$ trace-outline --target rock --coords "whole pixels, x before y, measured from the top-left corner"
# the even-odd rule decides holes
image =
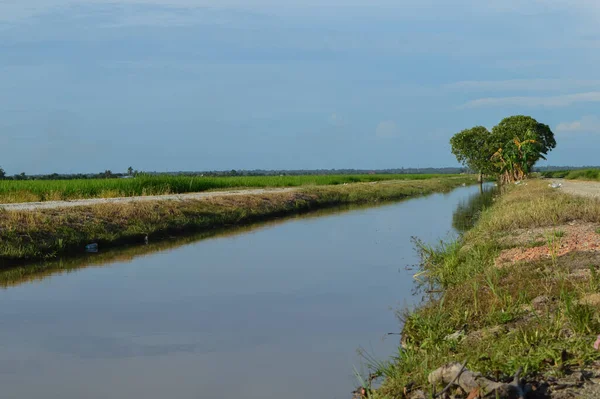
[[[458,331],[455,331],[457,332],[447,335],[444,339],[444,340],[449,341],[458,341],[465,337],[465,332],[462,330]]]
[[[519,378],[520,371],[516,373],[513,382],[509,384],[493,381],[483,377],[480,373],[472,372],[459,363],[453,362],[441,367],[429,374],[428,380],[431,385],[438,386],[457,386],[466,392],[482,391],[486,393],[485,398],[508,399],[515,399],[524,397],[524,393],[521,386],[521,382]]]
[[[416,390],[416,391],[411,392],[408,397],[410,399],[427,399],[427,397],[424,391],[420,390]]]

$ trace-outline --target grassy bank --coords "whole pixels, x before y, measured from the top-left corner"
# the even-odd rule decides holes
[[[393,180],[422,180],[449,177],[453,175],[402,174],[396,175],[373,175],[271,176],[223,177],[149,176],[143,176],[127,179],[107,179],[16,181],[10,180],[0,180],[0,203],[31,202],[39,201],[138,196],[146,195],[179,194],[183,193],[240,188],[291,187],[310,185],[337,185],[347,183],[370,182]]]
[[[119,204],[106,204],[83,207],[29,211],[0,211],[0,259],[4,265],[41,258],[51,258],[69,252],[80,252],[86,243],[96,242],[103,248],[128,243],[143,242],[145,236],[150,236],[151,240],[183,232],[203,231],[262,220],[336,205],[370,203],[389,201],[440,191],[447,191],[460,185],[473,183],[476,179],[470,176],[421,180],[308,187],[293,192],[219,197],[201,200],[143,202]]]
[[[255,223],[249,223],[234,227],[215,228],[197,233],[177,236],[172,236],[167,239],[155,241],[151,240],[147,245],[130,245],[122,247],[104,248],[99,253],[82,253],[58,259],[42,260],[0,269],[0,288],[16,286],[34,281],[40,281],[57,274],[68,273],[87,268],[100,267],[117,262],[124,263],[130,262],[137,258],[151,255],[183,246],[203,240],[233,236],[258,231],[264,228],[268,228],[285,223],[292,219],[308,219],[343,213],[374,206],[368,203],[360,205],[351,204],[320,209],[284,218],[278,218],[259,221]]]
[[[383,385],[373,396],[379,398],[402,398],[419,389],[432,392],[426,378],[430,372],[451,361],[463,363],[466,359],[468,369],[480,372],[495,380],[511,377],[521,366],[528,378],[560,377],[575,370],[591,366],[600,356],[593,346],[600,328],[600,201],[570,196],[549,188],[543,181],[531,181],[526,185],[514,186],[496,200],[494,206],[484,212],[476,226],[459,241],[432,247],[421,246],[423,262],[418,278],[424,282],[425,286],[441,292],[413,312],[404,313],[400,316],[404,322],[402,344],[394,361],[376,364],[377,374],[384,377]]]

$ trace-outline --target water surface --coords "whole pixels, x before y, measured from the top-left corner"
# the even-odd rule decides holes
[[[412,235],[431,243],[455,233],[453,218],[455,210],[475,201],[479,188],[475,186],[383,206],[328,214],[320,217],[296,218],[229,235],[188,242],[181,246],[158,246],[159,252],[142,255],[130,250],[122,256],[107,256],[80,260],[81,265],[69,265],[70,273],[43,273],[35,279],[16,281],[0,290],[0,384],[3,398],[89,399],[130,398],[348,398],[356,383],[352,368],[365,370],[357,349],[362,348],[379,359],[389,358],[397,350],[398,337],[386,337],[387,332],[398,332],[400,327],[393,310],[415,303],[413,272],[405,267],[418,263],[411,239]],[[82,267],[95,261],[97,267]]]

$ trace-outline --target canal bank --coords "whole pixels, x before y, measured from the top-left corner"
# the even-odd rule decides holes
[[[147,240],[160,240],[171,236],[233,226],[345,204],[375,204],[438,192],[445,192],[460,186],[473,183],[475,179],[471,176],[422,180],[374,182],[331,186],[317,186],[281,192],[228,196],[215,196],[194,200],[173,200],[111,203],[76,207],[27,210],[0,210],[0,267],[33,260],[53,258],[70,253],[79,253],[89,244],[97,244],[101,249],[135,243],[143,244]]]
[[[463,369],[480,373],[490,381],[507,382],[517,379],[521,389],[533,397],[555,398],[578,397],[591,398],[599,396],[600,368],[597,342],[600,331],[600,204],[596,199],[572,196],[548,186],[548,181],[532,180],[524,184],[511,186],[462,238],[439,245],[420,245],[421,267],[418,276],[433,294],[423,306],[403,314],[402,344],[395,360],[375,365],[375,374],[383,378],[383,386],[373,393],[374,398],[427,397],[449,385],[449,394],[454,394],[460,378],[454,381],[437,378],[433,372],[453,362],[457,371]],[[456,398],[476,394],[463,388]],[[487,394],[494,396],[495,392],[481,392],[480,396]]]

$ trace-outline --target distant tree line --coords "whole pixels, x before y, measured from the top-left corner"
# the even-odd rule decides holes
[[[335,169],[299,170],[264,170],[260,169],[250,170],[206,171],[196,172],[190,171],[168,172],[142,172],[129,167],[126,173],[114,173],[109,170],[97,173],[60,174],[56,173],[41,175],[28,175],[21,173],[10,176],[0,167],[0,180],[59,180],[92,179],[120,178],[140,176],[200,176],[215,177],[238,176],[286,176],[309,175],[351,175],[374,174],[447,174],[476,173],[480,170],[467,164],[463,167],[429,168],[408,168],[367,170],[363,169]],[[536,172],[574,170],[600,168],[600,166],[545,166],[534,168]]]
[[[382,174],[455,174],[464,173],[469,170],[465,167],[429,168],[405,168],[377,170],[351,169],[328,169],[306,170],[264,170],[260,169],[252,170],[205,171],[196,172],[192,171],[164,172],[141,172],[129,167],[126,173],[114,173],[109,170],[98,173],[94,173],[60,174],[56,173],[41,175],[27,175],[23,173],[8,176],[0,167],[0,179],[19,180],[59,180],[92,179],[120,178],[140,176],[142,175],[151,176],[165,175],[170,176],[200,176],[215,177],[238,176],[285,176],[308,175],[341,175]]]

